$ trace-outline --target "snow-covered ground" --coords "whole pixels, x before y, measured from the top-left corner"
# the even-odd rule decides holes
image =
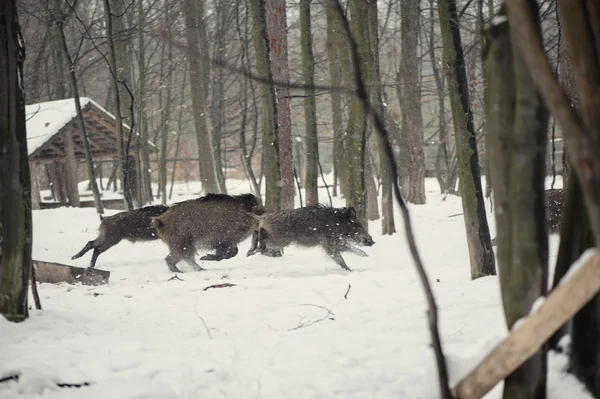
[[[17,325],[0,318],[0,377],[20,373],[19,382],[0,383],[0,397],[5,398],[329,398],[438,398],[437,381],[427,325],[425,300],[404,238],[404,225],[396,211],[397,235],[381,237],[379,220],[368,226],[377,244],[367,249],[368,259],[349,254],[343,255],[353,272],[344,272],[317,249],[287,248],[282,258],[244,257],[250,241],[241,244],[239,256],[218,263],[200,262],[208,271],[194,272],[183,262],[181,280],[172,280],[164,260],[168,250],[162,242],[131,244],[125,241],[100,256],[96,267],[111,271],[110,284],[98,287],[42,284],[39,289],[44,311],[31,310],[29,320]],[[427,179],[427,205],[410,207],[417,240],[438,302],[442,339],[453,384],[465,374],[507,333],[503,317],[497,276],[471,281],[464,228],[459,197],[441,198],[435,180]],[[95,236],[99,222],[93,209],[64,208],[34,212],[34,259],[87,266],[92,252],[74,262],[69,258]],[[549,398],[590,398],[574,378],[564,373],[567,358],[552,353],[549,358]],[[55,383],[91,383],[85,388],[57,388]],[[224,282],[235,283],[235,287],[204,290],[205,286]],[[231,182],[230,192],[247,192],[247,184]],[[551,236],[551,263],[555,260],[558,241]],[[486,398],[501,398],[500,384]],[[334,198],[334,205],[343,205],[342,200]],[[176,201],[192,195],[181,194]],[[324,189],[320,199],[327,201]],[[494,232],[494,219],[488,218]]]

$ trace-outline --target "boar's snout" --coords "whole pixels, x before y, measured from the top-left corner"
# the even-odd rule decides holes
[[[371,236],[363,238],[362,243],[362,245],[367,246],[373,246],[375,243],[372,238],[373,237],[369,237]]]

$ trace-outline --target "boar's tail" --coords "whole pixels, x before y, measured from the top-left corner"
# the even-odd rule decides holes
[[[159,217],[152,217],[151,226],[156,230],[159,235],[161,235],[164,228],[164,224],[162,220],[159,219]]]

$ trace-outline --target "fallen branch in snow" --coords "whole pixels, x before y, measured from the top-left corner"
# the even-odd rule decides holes
[[[79,388],[92,385],[93,384],[88,382],[76,383],[61,383],[55,382],[56,386],[60,388]],[[20,377],[20,374],[12,374],[14,375],[10,375],[0,378],[0,383],[4,383],[12,381],[18,382]]]
[[[177,274],[175,274],[175,275],[168,279],[168,281],[176,280],[183,281],[184,281],[183,279],[179,278]]]
[[[312,321],[311,322],[303,323],[304,318],[301,319],[296,327],[287,330],[290,331],[296,330],[313,325],[322,321],[327,320],[325,319],[335,320],[335,315],[331,309],[325,307],[320,305],[310,304],[303,304],[299,306],[311,306],[326,310],[327,314],[323,317]]]
[[[459,399],[479,399],[489,392],[496,384],[509,375],[541,348],[552,335],[559,328],[577,312],[592,298],[600,291],[600,253],[596,248],[588,251],[570,268],[573,269],[550,294],[542,305],[513,329],[509,336],[493,349],[480,363],[475,369],[461,380],[453,390],[454,398]]]
[[[347,297],[350,291],[351,287],[350,283],[349,285],[348,283],[348,287],[346,292],[344,296],[344,299],[348,299]]]
[[[42,308],[40,299],[37,287],[36,274],[35,268],[32,261],[31,268],[31,285],[32,293],[36,309],[41,310]]]
[[[224,288],[237,286],[236,284],[230,283],[220,283],[222,284],[217,284],[208,286],[202,291],[207,291],[208,289],[215,288]]]

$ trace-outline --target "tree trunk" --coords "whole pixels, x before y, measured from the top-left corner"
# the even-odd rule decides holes
[[[207,82],[203,75],[203,58],[200,52],[200,46],[198,34],[198,26],[204,22],[197,19],[198,13],[195,0],[185,0],[183,12],[185,21],[187,42],[188,46],[188,58],[190,74],[190,79],[194,120],[198,149],[200,176],[204,193],[216,193],[220,192],[214,161],[211,134],[207,127],[206,112]]]
[[[318,165],[319,161],[318,136],[316,114],[316,101],[314,89],[305,89],[304,107],[306,136],[306,174],[305,181],[306,205],[318,204]],[[300,0],[300,24],[303,76],[305,85],[314,85],[314,59],[312,45],[312,41],[310,6],[311,0]]]
[[[147,64],[146,49],[144,29],[140,29],[138,42],[139,44],[138,67],[139,75],[139,99],[138,104],[140,140],[141,144],[140,149],[140,154],[142,178],[142,191],[141,195],[142,203],[153,202],[152,185],[150,158],[149,155],[148,130],[148,119],[146,110],[147,76]],[[144,2],[139,1],[138,4],[138,23],[146,29]],[[167,18],[166,23],[167,32],[170,34],[170,26]],[[169,7],[165,0],[165,13],[168,13]],[[169,51],[173,47],[169,41]]]
[[[24,95],[22,86],[25,49],[17,14],[16,0],[5,0],[0,5],[0,84],[0,153],[3,154],[0,159],[0,313],[10,321],[24,321],[28,316],[28,285],[31,271],[32,233],[30,174],[27,148]]]
[[[339,18],[336,14],[335,9],[325,3],[327,23],[327,49],[329,64],[329,75],[332,86],[342,86],[342,64],[345,60],[349,61],[346,43],[343,33],[343,29],[339,24]],[[342,99],[342,95],[338,93],[331,93],[332,124],[333,132],[333,166],[339,182],[341,195],[345,195],[347,191],[347,177],[344,156],[344,142],[346,135],[343,124]],[[344,66],[347,70],[348,65]]]
[[[380,73],[379,46],[379,31],[377,2],[373,1],[369,3],[369,32],[371,43],[371,56],[373,64],[371,81],[374,86],[371,90],[371,100],[376,112],[386,125],[389,124],[386,117],[383,102],[383,91]],[[380,191],[381,195],[382,225],[382,235],[390,235],[395,233],[395,229],[393,209],[393,203],[392,180],[383,140],[378,134],[376,138],[379,161],[379,173],[381,181],[381,186]]]
[[[281,171],[279,137],[277,133],[277,114],[278,110],[276,105],[275,88],[271,85],[261,85],[261,103],[263,108],[262,133],[262,149],[263,153],[262,164],[262,173],[265,178],[265,201],[264,205],[269,212],[281,209]],[[256,58],[256,67],[259,75],[272,81],[273,77],[271,69],[266,22],[265,0],[250,0],[253,25],[253,34]]]
[[[130,186],[127,180],[125,148],[123,127],[122,106],[122,100],[119,85],[119,75],[123,73],[123,68],[124,64],[121,58],[117,59],[117,54],[122,58],[124,50],[120,45],[119,52],[117,53],[113,36],[113,15],[123,15],[119,7],[112,12],[111,9],[111,1],[115,2],[118,6],[119,0],[103,0],[105,13],[108,50],[108,57],[110,73],[109,81],[111,82],[115,105],[114,108],[117,131],[118,170],[118,172],[121,182],[126,210],[132,210],[133,206],[132,195],[130,190]],[[117,32],[122,32],[124,29],[121,21],[117,18],[118,24]]]
[[[402,93],[406,119],[408,154],[409,159],[408,186],[406,201],[417,204],[422,204],[426,203],[425,188],[425,167],[423,125],[421,107],[421,96],[419,72],[420,57],[418,55],[419,19],[420,0],[413,0],[400,2],[401,12],[401,31],[402,39],[400,72],[402,88]]]
[[[498,228],[497,238],[499,271],[503,304],[507,325],[510,330],[519,319],[528,315],[535,300],[546,293],[548,253],[548,234],[544,195],[546,140],[548,113],[534,84],[508,22],[493,25],[491,32],[493,39],[489,49],[487,69],[486,117],[489,142],[490,165],[494,171],[493,178],[495,214]],[[505,379],[503,398],[531,398],[542,399],[546,397],[546,356],[544,348]],[[535,1],[529,1],[529,6],[537,19],[537,6]],[[503,8],[500,15],[505,15]]]
[[[346,194],[346,204],[355,208],[358,219],[364,227],[368,228],[366,209],[367,205],[365,177],[366,133],[367,118],[361,102],[353,95],[350,99],[347,135],[345,142],[345,153],[348,182],[348,190]],[[362,77],[364,82],[369,82],[371,72],[370,57],[370,46],[367,2],[360,0],[350,0],[349,6],[352,32],[357,44],[357,48],[361,65]]]
[[[569,71],[574,79],[577,94],[570,96],[571,104],[577,107],[587,130],[594,143],[596,154],[600,154],[600,116],[598,112],[598,93],[600,89],[600,65],[598,55],[600,44],[600,17],[597,6],[591,2],[567,2],[560,0],[558,4],[560,22],[570,60],[569,64],[562,65],[566,69],[563,78],[569,79]],[[574,373],[596,398],[600,398],[600,295],[596,295],[572,320],[572,348],[570,356],[570,366]],[[579,231],[575,239],[572,251],[576,248],[585,248],[592,243],[585,241],[586,225],[576,227]],[[578,201],[573,205],[581,207],[583,201]],[[568,88],[573,85],[567,81],[564,85]],[[563,238],[561,229],[561,247]]]
[[[278,139],[280,166],[281,190],[281,209],[294,209],[294,198],[293,155],[291,126],[291,116],[289,88],[275,87],[277,114],[276,132]],[[273,79],[280,82],[289,82],[288,48],[286,6],[285,0],[265,0],[266,8],[266,21],[270,47],[270,56],[272,75]]]
[[[469,97],[467,80],[456,5],[456,0],[438,0],[438,8],[442,37],[445,63],[447,67],[447,80],[450,94],[459,169],[460,189],[470,258],[471,272],[472,279],[495,274],[495,262],[486,215],[480,175],[477,148],[471,107]]]

